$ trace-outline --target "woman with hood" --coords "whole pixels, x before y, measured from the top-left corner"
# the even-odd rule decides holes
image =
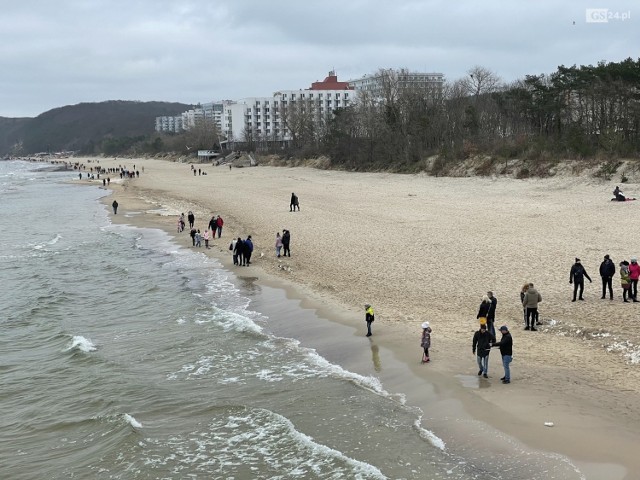
[[[637,295],[638,281],[640,277],[640,266],[637,262],[637,257],[631,257],[631,263],[628,267],[629,273],[629,277],[631,284],[630,293],[631,299],[632,297],[633,302],[638,302]]]
[[[426,321],[421,324],[422,329],[421,346],[423,349],[422,363],[426,363],[430,362],[429,354],[429,350],[431,341],[431,337],[430,337],[432,330],[430,326],[428,321]]]

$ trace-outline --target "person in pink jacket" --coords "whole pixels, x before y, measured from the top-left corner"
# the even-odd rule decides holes
[[[638,280],[640,277],[640,266],[637,262],[637,257],[631,257],[631,262],[628,268],[629,270],[629,276],[631,284],[630,296],[634,302],[638,302],[637,296],[637,292]]]

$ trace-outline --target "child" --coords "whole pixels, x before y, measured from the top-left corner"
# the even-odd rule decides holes
[[[195,246],[197,247],[201,247],[201,234],[199,228],[196,232],[195,237]]]
[[[430,326],[428,321],[426,321],[421,325],[422,331],[421,346],[423,349],[422,363],[426,363],[430,362],[429,354],[429,350],[431,341],[431,337],[430,337],[432,330]]]
[[[209,229],[205,230],[204,234],[205,248],[207,249],[211,248],[209,246]]]

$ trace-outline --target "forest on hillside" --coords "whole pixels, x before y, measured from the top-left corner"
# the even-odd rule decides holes
[[[161,102],[111,101],[96,103],[84,103],[52,109],[34,118],[0,118],[0,154],[25,155],[39,152],[76,151],[86,154],[103,153],[104,149],[114,142],[120,148],[123,144],[129,147],[138,142],[147,140],[153,136],[155,125],[155,117],[166,115],[178,115],[192,106],[186,104]]]

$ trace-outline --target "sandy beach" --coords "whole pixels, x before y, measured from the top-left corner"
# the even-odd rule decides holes
[[[278,167],[234,168],[197,164],[207,175],[194,175],[189,164],[147,159],[99,159],[102,168],[124,166],[142,171],[140,177],[123,181],[111,174],[113,194],[104,203],[120,202],[116,222],[162,228],[175,235],[178,215],[193,210],[197,228],[204,231],[213,213],[224,217],[223,240],[214,240],[209,254],[219,257],[225,266],[239,275],[256,277],[264,285],[281,289],[321,317],[344,327],[337,329],[356,353],[346,360],[348,367],[379,376],[389,391],[405,392],[408,403],[421,407],[432,430],[446,441],[466,434],[464,425],[454,429],[443,418],[466,418],[483,423],[530,448],[565,455],[590,479],[640,478],[640,460],[636,453],[640,438],[640,306],[623,302],[618,273],[614,280],[614,300],[601,300],[600,261],[608,253],[616,264],[638,254],[638,202],[618,203],[609,201],[615,182],[563,173],[549,179],[473,178],[436,178],[423,175],[357,173]],[[488,289],[498,298],[496,323],[508,325],[515,341],[511,385],[498,382],[503,373],[498,351],[491,354],[489,379],[478,379],[476,362],[471,347],[479,302]],[[524,282],[533,282],[543,297],[539,312],[543,323],[538,332],[524,331],[519,293]],[[233,267],[228,249],[232,237],[252,235],[255,248],[251,267]],[[585,301],[572,303],[568,274],[575,257],[580,257],[594,284],[585,284]],[[307,335],[302,328],[297,335],[332,361],[340,361],[333,339]],[[420,365],[420,323],[428,319],[433,329],[430,365]],[[285,228],[291,231],[291,258],[275,257],[275,234]],[[366,339],[363,303],[372,303],[376,312],[373,337]],[[291,191],[300,197],[300,212],[289,212]],[[176,235],[177,243],[191,247],[188,231]],[[635,197],[638,178],[622,189]],[[391,368],[380,369],[374,358],[378,353]],[[83,159],[87,167],[95,166],[96,159]]]

